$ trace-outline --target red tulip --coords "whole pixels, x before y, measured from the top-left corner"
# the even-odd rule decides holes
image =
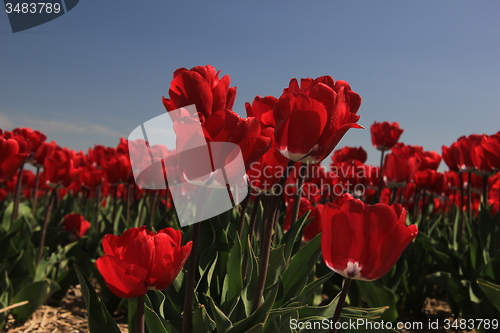
[[[278,101],[278,99],[272,96],[267,96],[263,97],[257,96],[254,100],[251,105],[247,102],[245,105],[248,117],[254,117],[258,119],[261,123],[262,128],[270,127],[275,128],[275,121],[273,111],[274,107]]]
[[[17,128],[13,130],[13,134],[22,136],[30,144],[31,148],[31,152],[35,153],[41,144],[46,140],[46,136],[38,130],[34,131],[32,129],[28,128]]]
[[[93,188],[101,184],[103,176],[103,174],[102,170],[96,168],[96,167],[90,165],[84,168],[83,168],[79,176],[82,186],[84,186],[88,188]]]
[[[365,163],[367,159],[367,154],[365,150],[361,147],[357,148],[358,147],[349,147],[347,146],[343,148],[338,150],[337,150],[333,153],[332,160],[334,165],[335,165],[351,160],[356,160],[362,163]]]
[[[181,247],[181,231],[170,228],[161,229],[158,233],[151,232],[144,227],[129,229],[119,236],[109,234],[105,235],[102,241],[105,255],[96,260],[96,265],[110,290],[117,296],[125,298],[133,298],[146,294],[149,289],[162,290],[167,288],[172,283],[183,267],[191,251],[192,241]]]
[[[406,212],[401,205],[396,203],[391,206],[384,204],[368,205],[357,199],[353,199],[343,203],[340,207],[329,203],[325,205],[322,214],[322,236],[321,240],[323,259],[329,268],[347,278],[362,280],[374,280],[383,276],[394,266],[404,250],[416,236],[418,232],[416,225],[406,226]]]
[[[46,158],[44,161],[44,174],[46,182],[49,186],[54,187],[61,185],[64,187],[68,187],[78,176],[80,170],[79,170],[74,167],[74,163],[71,157],[71,152],[67,148],[61,149],[60,148],[53,152],[50,158]]]
[[[272,140],[265,131],[261,130],[260,122],[255,118],[249,117],[243,118],[231,110],[227,109],[218,111],[208,117],[202,125],[204,129],[209,135],[208,141],[215,142],[228,142],[236,144],[240,147],[245,166],[245,170],[249,170],[251,164],[257,161],[268,151],[272,144]]]
[[[62,224],[64,230],[69,231],[74,231],[73,235],[76,236],[80,237],[80,238],[84,236],[87,231],[90,227],[90,223],[84,219],[83,215],[75,213],[71,214],[69,214],[64,217]]]
[[[0,182],[6,181],[12,177],[19,169],[24,163],[29,156],[29,153],[20,153],[20,147],[18,141],[14,139],[6,139],[0,135]]]
[[[388,188],[402,187],[406,186],[409,182],[411,178],[410,171],[407,160],[401,156],[391,153],[389,153],[385,158],[383,169],[383,177],[386,184]]]
[[[460,165],[458,159],[457,161],[456,156],[458,156],[458,153],[455,153],[455,150],[457,150],[456,143],[453,143],[450,147],[442,146],[442,155],[443,159],[451,171],[455,172],[459,172]]]
[[[399,128],[399,123],[395,122],[391,123],[387,122],[380,123],[374,122],[370,128],[371,134],[372,143],[375,148],[379,150],[384,151],[388,150],[395,146],[404,130]]]
[[[482,146],[486,152],[487,157],[489,163],[494,170],[499,171],[500,169],[500,132],[496,134],[489,136],[485,138],[484,142],[482,142]]]
[[[453,150],[455,155],[455,160],[458,161],[459,170],[462,172],[472,172],[475,168],[471,155],[471,150],[476,138],[475,134],[468,137],[463,136],[458,139],[455,144],[457,148]]]
[[[418,170],[424,170],[428,169],[436,171],[437,170],[442,159],[441,155],[434,151],[423,151],[418,155],[420,158],[420,164],[418,168]]]
[[[111,185],[115,185],[119,183],[126,183],[131,175],[131,164],[130,160],[129,155],[116,153],[108,159],[102,159],[101,164],[102,170],[103,170],[107,180]]]
[[[324,76],[316,79],[302,79],[300,89],[296,78],[290,81],[289,87],[285,89],[274,109],[274,114],[276,125],[275,135],[276,145],[282,154],[290,160],[306,163],[318,163],[330,154],[347,131],[351,128],[364,128],[356,123],[359,119],[357,112],[361,103],[361,97],[356,93],[352,91],[348,83],[344,81],[334,82],[332,77]]]
[[[201,122],[213,113],[220,110],[228,109],[232,109],[236,95],[236,87],[229,87],[230,81],[229,75],[226,75],[219,80],[218,76],[220,72],[216,72],[214,67],[209,65],[205,66],[196,66],[189,70],[182,68],[177,69],[174,73],[174,77],[170,85],[169,93],[170,99],[163,98],[163,103],[168,112],[183,107],[195,104],[197,111],[204,117],[200,117]]]

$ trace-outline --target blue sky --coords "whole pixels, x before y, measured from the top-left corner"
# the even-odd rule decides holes
[[[338,146],[363,146],[368,152],[368,163],[378,164],[380,153],[371,147],[369,127],[375,121],[397,121],[405,130],[400,141],[440,152],[441,146],[452,144],[459,136],[475,133],[493,134],[500,130],[500,1],[336,1],[286,2],[158,1],[140,2],[111,0],[105,1],[85,0],[60,18],[26,31],[12,34],[6,14],[0,12],[0,128],[28,127],[39,129],[62,146],[85,151],[96,143],[113,146],[140,124],[165,112],[160,98],[167,94],[174,69],[209,64],[231,77],[231,85],[238,89],[234,110],[244,116],[244,103],[259,95],[279,96],[292,77],[314,77],[327,75],[347,81],[363,100],[358,115],[365,130],[349,130]]]

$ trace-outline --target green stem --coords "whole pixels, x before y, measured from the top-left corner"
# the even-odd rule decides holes
[[[296,193],[294,199],[294,203],[293,207],[291,220],[290,224],[290,228],[291,228],[293,224],[297,221],[299,212],[301,195],[302,195],[302,187],[304,182],[305,174],[305,170],[307,169],[307,165],[300,163],[299,170],[299,176],[297,180],[297,184]]]
[[[483,200],[485,207],[488,207],[488,175],[484,175],[483,178]]]
[[[473,223],[472,222],[472,214],[471,203],[472,185],[472,172],[469,172],[468,174],[468,178],[467,197],[467,209],[469,224]]]
[[[337,332],[336,325],[335,325],[340,319],[341,314],[349,288],[351,284],[352,280],[351,278],[346,278],[337,305],[334,315],[332,319],[334,326],[331,330],[331,333],[335,333]]]
[[[246,213],[248,205],[250,195],[249,193],[243,201],[242,201],[240,205],[241,213],[239,222],[238,233],[241,242],[242,237],[242,233],[244,228]]]
[[[186,280],[186,284],[183,314],[183,322],[182,333],[192,333],[192,312],[196,273],[197,269],[196,265],[201,222],[198,222],[193,225],[192,232],[192,247],[189,259]],[[204,204],[204,200],[206,200],[206,188],[199,188],[200,192],[197,195],[197,200],[195,217],[195,221],[200,221]]]
[[[37,257],[36,263],[36,267],[38,267],[42,257],[45,239],[47,226],[50,219],[51,211],[53,202],[55,199],[57,188],[53,188],[55,189],[52,189],[47,208],[44,223],[42,229],[41,239],[40,244],[39,251]]]
[[[259,194],[257,198],[255,199],[253,208],[252,209],[252,215],[251,215],[249,227],[247,233],[247,247],[251,247],[252,245],[254,231],[255,227],[255,223],[257,215],[259,209],[262,196],[262,194]],[[245,284],[248,265],[248,251],[245,250],[243,255],[242,268],[242,275],[243,281]]]
[[[34,228],[35,224],[35,218],[36,210],[38,195],[38,186],[39,178],[40,168],[41,167],[37,166],[36,171],[35,183],[33,201],[32,214],[31,227]]]
[[[378,196],[379,200],[378,201],[380,202],[382,188],[383,178],[383,163],[385,151],[384,150],[381,152],[380,167],[379,183],[378,192]]]
[[[136,319],[136,333],[143,333],[145,332],[144,327],[144,301],[145,297],[146,296],[142,295],[137,298]]]
[[[17,218],[19,206],[20,198],[20,193],[22,189],[22,176],[24,165],[23,163],[20,168],[15,190],[15,194],[14,201],[13,210],[11,218],[11,223],[13,224]]]
[[[284,186],[288,177],[289,172],[295,163],[294,161],[290,161],[287,167],[287,170],[281,179],[278,187],[281,191],[281,195],[275,195],[271,197],[271,203],[266,209],[266,216],[264,225],[263,238],[261,244],[261,248],[258,279],[253,299],[252,309],[252,313],[256,311],[260,306],[263,295],[268,270],[269,258],[271,247],[271,241],[274,224],[273,221],[279,202],[279,200],[284,191]]]

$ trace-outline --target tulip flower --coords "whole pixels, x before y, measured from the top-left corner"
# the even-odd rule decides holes
[[[162,290],[167,288],[174,280],[183,267],[191,251],[192,242],[188,242],[185,246],[181,246],[181,231],[170,228],[161,229],[157,234],[148,230],[144,226],[140,228],[131,228],[119,236],[109,234],[105,235],[102,241],[105,255],[96,260],[96,265],[110,290],[117,296],[125,298],[133,298],[146,294],[148,289]]]
[[[247,102],[245,105],[248,117],[254,117],[258,119],[261,123],[262,128],[270,127],[275,128],[275,121],[273,111],[274,107],[279,100],[273,96],[267,96],[263,97],[257,96],[251,104]]]
[[[64,230],[69,231],[74,231],[73,236],[82,238],[90,227],[90,223],[84,219],[83,215],[75,213],[71,214],[69,214],[64,217],[62,224]]]
[[[361,147],[357,148],[358,147],[349,147],[347,146],[343,148],[338,150],[334,152],[332,157],[333,165],[337,165],[343,162],[345,162],[351,160],[356,160],[362,163],[365,163],[367,159],[367,154],[365,150]]]
[[[323,257],[327,266],[334,271],[347,278],[369,281],[377,279],[383,276],[394,266],[404,250],[416,236],[418,232],[416,225],[406,226],[406,212],[400,204],[395,203],[391,206],[384,204],[368,205],[357,199],[345,201],[340,207],[329,203],[325,205],[322,214],[322,237],[321,241]]]
[[[384,151],[388,150],[395,146],[404,130],[399,128],[399,123],[395,122],[391,123],[387,122],[380,123],[374,122],[370,128],[371,134],[372,144],[377,150]]]
[[[318,163],[330,154],[347,131],[351,128],[364,128],[356,123],[360,118],[356,114],[361,103],[361,97],[353,91],[347,82],[341,81],[334,82],[331,76],[323,76],[314,80],[310,78],[302,79],[300,89],[296,78],[290,81],[289,87],[285,89],[274,109],[274,116],[276,124],[275,136],[276,144],[280,152],[290,160],[305,163]]]
[[[209,65],[205,66],[197,66],[190,69],[182,68],[177,69],[173,75],[174,77],[170,85],[169,94],[170,99],[163,98],[163,103],[168,112],[183,107],[195,104],[197,111],[201,114],[200,121],[202,122],[213,113],[220,110],[228,109],[232,109],[236,95],[236,87],[229,87],[230,83],[230,79],[229,75],[225,75],[219,81],[219,74],[214,67]]]
[[[4,137],[0,136],[0,182],[6,181],[12,177],[21,167],[29,156],[29,153],[21,153],[18,141],[14,139],[4,139]]]

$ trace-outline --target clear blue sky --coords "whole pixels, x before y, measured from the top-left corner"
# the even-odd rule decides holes
[[[23,32],[12,34],[6,13],[0,12],[0,128],[9,130],[26,126],[43,131],[49,139],[72,149],[85,151],[96,143],[116,147],[120,136],[126,137],[137,125],[164,112],[161,97],[167,94],[173,71],[178,68],[209,64],[231,77],[232,85],[239,89],[233,110],[244,116],[244,103],[259,95],[279,95],[292,77],[315,77],[325,75],[348,81],[363,100],[359,113],[364,130],[350,130],[337,146],[363,146],[368,152],[368,163],[378,164],[379,152],[372,148],[369,127],[375,121],[398,121],[405,130],[400,141],[440,152],[441,146],[450,144],[460,136],[475,133],[493,134],[500,130],[500,2],[496,1],[281,1],[232,1],[152,1],[82,0],[72,11],[53,21]]]

